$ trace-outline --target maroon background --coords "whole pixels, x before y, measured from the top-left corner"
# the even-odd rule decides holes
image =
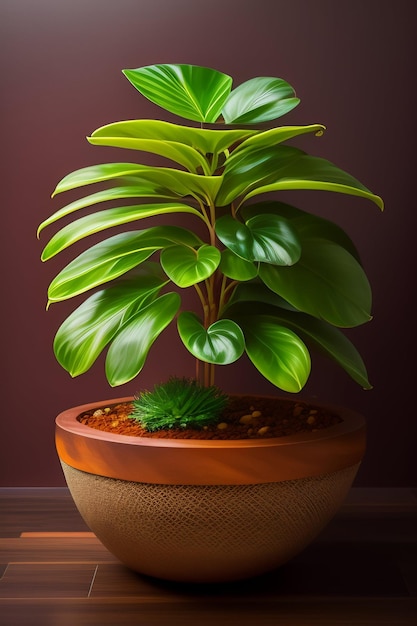
[[[45,313],[47,284],[63,264],[64,256],[42,266],[38,256],[52,229],[38,242],[35,236],[37,224],[62,204],[62,197],[52,201],[49,196],[58,179],[70,171],[89,164],[120,159],[117,151],[89,146],[84,137],[100,125],[122,119],[158,116],[159,110],[142,98],[122,75],[120,70],[159,62],[192,63],[214,67],[232,75],[236,84],[257,75],[281,76],[293,84],[303,102],[283,123],[324,123],[328,130],[324,137],[304,139],[298,144],[348,170],[385,199],[387,209],[383,214],[369,201],[332,194],[301,192],[286,199],[331,218],[345,227],[360,249],[374,292],[374,321],[350,333],[366,360],[374,390],[363,392],[340,369],[317,357],[304,396],[347,405],[364,413],[369,423],[368,450],[356,486],[411,486],[416,484],[417,414],[411,392],[415,386],[416,337],[414,304],[416,259],[415,154],[416,129],[415,2],[372,0],[212,0],[208,3],[188,0],[4,0],[0,3],[2,184],[2,335],[1,358],[3,393],[0,421],[1,485],[6,486],[59,486],[64,484],[53,443],[54,416],[64,408],[90,401],[133,394],[140,386],[148,387],[172,373],[193,375],[193,363],[181,347],[172,328],[160,338],[138,380],[112,391],[105,381],[101,362],[89,373],[73,381],[57,364],[50,348],[55,330],[73,303],[54,306]],[[273,392],[274,388],[246,363],[240,362],[220,371],[218,381],[227,391]],[[120,160],[135,159],[124,153]]]

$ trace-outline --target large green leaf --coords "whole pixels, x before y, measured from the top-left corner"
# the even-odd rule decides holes
[[[90,144],[97,145],[130,149],[147,152],[161,156],[171,160],[183,166],[191,172],[196,173],[199,168],[203,169],[204,173],[209,174],[210,172],[207,160],[196,150],[188,146],[178,142],[155,139],[147,139],[127,137],[109,136],[97,136],[93,135],[87,138]]]
[[[299,392],[304,386],[309,376],[311,367],[310,355],[304,343],[294,332],[278,323],[273,317],[264,315],[250,317],[248,324],[243,323],[242,327],[245,336],[246,350],[249,358],[261,374],[276,386],[285,391],[293,393]]]
[[[164,203],[160,204],[136,205],[109,209],[88,215],[70,223],[55,234],[51,239],[43,251],[41,259],[45,261],[79,240],[90,235],[115,226],[154,216],[175,213],[188,213],[193,214],[201,218],[201,214],[195,209],[187,205],[178,203]]]
[[[201,240],[191,232],[181,228],[172,226],[155,227],[140,231],[125,232],[109,238],[93,246],[82,253],[66,266],[55,278],[50,285],[48,292],[49,302],[61,301],[82,293],[88,290],[117,278],[140,264],[152,255],[155,251],[180,243],[190,246],[201,245]]]
[[[58,184],[53,195],[86,185],[110,181],[128,177],[134,184],[138,186],[145,182],[153,188],[153,196],[157,196],[160,189],[165,198],[167,189],[171,194],[173,198],[192,196],[199,198],[206,202],[211,201],[215,198],[222,181],[221,176],[203,176],[170,168],[156,167],[127,163],[112,163],[91,166],[74,171],[63,178]]]
[[[243,150],[228,162],[226,162],[222,183],[215,202],[220,206],[228,204],[239,198],[241,202],[260,194],[283,190],[296,189],[306,189],[336,192],[364,197],[376,203],[379,208],[383,209],[383,203],[380,197],[371,192],[355,178],[325,159],[310,156],[293,146],[280,145],[253,151]]]
[[[229,249],[226,249],[221,252],[221,260],[219,268],[224,275],[234,280],[243,281],[247,281],[256,277],[258,273],[258,267],[257,265],[238,256]]]
[[[327,239],[342,246],[353,256],[359,261],[359,254],[353,242],[344,230],[332,221],[317,216],[284,203],[273,201],[267,201],[246,205],[241,207],[240,213],[243,219],[247,220],[254,216],[273,213],[282,217],[289,221],[291,225],[298,235],[302,247],[305,240],[314,238]]]
[[[250,290],[245,289],[246,293],[241,293],[226,311],[225,315],[236,321],[244,327],[256,325],[258,314],[267,315],[275,319],[276,323],[292,329],[306,344],[309,348],[317,351],[332,359],[350,375],[352,379],[365,389],[371,389],[365,365],[358,351],[349,339],[345,336],[341,330],[323,321],[301,312],[282,308],[276,303],[263,304],[268,300],[266,294],[262,294],[260,289],[255,290],[250,295]],[[264,287],[265,292],[269,291]],[[240,290],[240,285],[236,291]]]
[[[235,157],[244,150],[256,150],[262,148],[262,149],[277,145],[297,136],[308,133],[314,132],[316,136],[321,136],[326,128],[322,125],[318,124],[302,126],[285,126],[266,130],[250,136],[240,143],[235,149],[232,156],[228,160],[228,164],[232,163]]]
[[[191,120],[211,123],[216,121],[230,92],[232,84],[232,77],[210,68],[183,64],[157,64],[134,69],[123,70],[124,74],[136,89],[152,102],[175,114]]]
[[[318,238],[303,241],[301,261],[290,267],[282,267],[262,264],[259,271],[259,276],[270,289],[302,311],[340,327],[354,327],[370,320],[371,289],[363,268],[344,248],[328,240]]]
[[[177,321],[179,334],[183,342],[187,349],[193,356],[202,361],[219,365],[224,365],[232,363],[241,357],[244,351],[245,345],[244,337],[241,329],[234,321],[226,319],[220,320],[214,323],[206,330],[197,315],[191,312],[182,312],[179,316]]]
[[[156,264],[143,264],[149,266],[140,275],[124,280],[113,286],[95,293],[74,310],[59,328],[54,340],[54,352],[59,363],[74,377],[86,372],[92,365],[105,347],[115,335],[120,327],[150,299],[154,297],[168,281]]]
[[[105,163],[81,168],[69,173],[60,180],[52,194],[52,197],[60,193],[64,192],[87,185],[121,179],[128,177],[137,176],[141,166],[135,163]],[[151,185],[150,190],[156,191],[155,185]],[[138,179],[138,183],[149,182]]]
[[[263,262],[281,265],[292,265],[299,260],[301,253],[301,247],[297,234],[286,219],[274,214],[260,214],[252,217],[244,223],[227,214],[216,221],[216,234],[223,244],[237,255],[248,261]]]
[[[253,188],[247,194],[243,200],[247,200],[257,195],[276,191],[291,190],[315,190],[342,193],[348,195],[358,196],[373,201],[382,211],[384,207],[382,199],[373,193],[352,176],[340,169],[330,162],[324,159],[307,155],[303,155],[298,162],[292,162],[284,172],[282,172],[282,177],[279,181]]]
[[[113,340],[107,354],[105,365],[107,379],[110,385],[114,387],[125,383],[131,380],[140,372],[144,365],[150,348],[160,334],[174,318],[178,311],[181,301],[179,294],[171,292],[161,296],[130,318],[120,329]]]
[[[279,78],[263,77],[257,77],[244,82],[232,91],[227,99],[222,112],[225,122],[229,124],[256,124],[275,119],[292,110],[300,101],[295,96],[294,90],[287,82]]]
[[[195,249],[187,245],[175,245],[163,250],[161,254],[161,264],[165,272],[176,285],[182,288],[189,287],[206,279],[213,274],[219,265],[221,256],[220,252],[216,247],[205,244]]]
[[[215,154],[222,152],[231,146],[248,138],[256,135],[261,131],[250,129],[205,129],[179,125],[159,120],[146,119],[142,120],[132,120],[116,122],[102,127],[93,132],[92,137],[118,137],[158,140],[165,142],[179,143],[194,149],[202,155]]]
[[[164,194],[160,189],[156,194],[155,185],[144,180],[140,186],[129,185],[105,189],[74,201],[63,207],[50,216],[39,225],[37,233],[38,237],[44,228],[64,217],[84,208],[89,207],[102,202],[129,198],[154,197],[172,199],[176,195],[166,189]]]

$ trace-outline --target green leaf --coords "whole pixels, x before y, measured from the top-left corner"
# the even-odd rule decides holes
[[[127,186],[110,188],[92,194],[77,200],[63,207],[45,220],[39,225],[37,234],[38,238],[44,228],[64,217],[84,208],[103,202],[128,198],[150,197],[167,198],[172,198],[174,194],[165,190],[165,196],[161,189],[156,194],[155,185],[145,181],[139,186]]]
[[[130,381],[140,372],[144,365],[149,351],[155,340],[174,318],[180,306],[181,300],[179,294],[171,292],[161,296],[130,318],[121,328],[116,335],[108,351],[105,364],[106,376],[109,383],[112,387],[120,385]]]
[[[198,245],[202,243],[198,237],[189,231],[178,227],[170,226],[155,227],[140,231],[125,232],[109,238],[93,246],[82,253],[65,267],[53,280],[48,291],[49,302],[62,301],[117,278],[128,271],[139,265],[148,258],[157,250],[179,243],[190,246]]]
[[[177,65],[169,64],[160,64],[133,69],[122,70],[124,74],[136,89],[152,102],[175,114],[191,120],[211,123],[216,121],[231,90],[232,80],[230,76],[209,68],[192,65],[181,64]]]
[[[252,293],[252,297],[247,293],[248,300],[235,302],[232,306],[228,308],[226,314],[243,326],[255,326],[259,314],[267,315],[274,318],[277,324],[284,325],[292,330],[306,343],[309,348],[317,351],[330,358],[346,371],[351,378],[365,389],[371,389],[365,365],[358,351],[349,339],[345,336],[341,330],[324,322],[304,313],[275,306],[262,304],[260,291]]]
[[[364,389],[371,389],[372,385],[369,382],[365,365],[361,356],[356,348],[352,343],[339,329],[329,325],[322,321],[301,313],[292,314],[288,313],[287,316],[292,318],[288,323],[301,337],[308,345],[329,357],[345,370],[355,382],[356,382]]]
[[[51,196],[53,197],[60,193],[64,192],[87,185],[104,182],[126,177],[130,177],[138,173],[141,167],[137,164],[133,163],[105,163],[81,168],[71,172],[60,180]],[[153,184],[150,189],[155,190],[155,186]],[[138,180],[138,182],[143,183]]]
[[[238,284],[234,290],[232,295],[229,300],[225,311],[229,311],[229,307],[233,307],[233,311],[235,311],[235,305],[239,303],[244,303],[237,310],[244,312],[247,303],[255,302],[258,304],[265,304],[298,312],[298,310],[280,296],[269,289],[264,283],[257,279],[246,283]]]
[[[311,239],[303,242],[301,260],[291,267],[281,267],[264,264],[260,267],[259,276],[268,287],[300,310],[339,327],[351,327],[359,325],[370,320],[371,298],[371,289],[365,273],[360,264],[343,247],[324,239]]]
[[[154,154],[167,158],[183,166],[190,171],[196,173],[198,168],[202,168],[205,173],[209,174],[208,164],[205,158],[197,151],[193,148],[178,142],[156,139],[145,139],[133,137],[106,136],[100,128],[101,132],[99,136],[96,131],[92,136],[87,138],[90,144],[97,145],[130,149],[148,152]]]
[[[224,275],[234,280],[243,281],[247,281],[256,277],[258,273],[258,267],[250,261],[247,261],[237,255],[229,249],[226,249],[221,252],[221,260],[219,268]]]
[[[303,247],[305,241],[312,238],[327,239],[343,247],[360,262],[359,254],[354,244],[350,238],[341,227],[331,221],[317,216],[284,203],[273,201],[268,201],[242,206],[240,213],[242,217],[246,220],[256,215],[268,214],[272,213],[280,216],[288,220],[293,228],[297,233]]]
[[[44,249],[41,257],[43,261],[47,260],[79,240],[90,235],[104,230],[113,227],[149,217],[174,213],[188,213],[196,215],[202,219],[201,214],[195,209],[187,205],[178,203],[164,203],[160,204],[137,205],[108,209],[95,213],[89,215],[70,223],[55,234]]]
[[[325,130],[325,126],[318,124],[302,126],[287,126],[269,129],[250,136],[240,143],[235,149],[232,156],[227,160],[230,164],[236,155],[245,150],[256,150],[277,145],[290,139],[303,134],[314,132],[316,136],[321,136]]]
[[[222,111],[224,119],[227,124],[256,124],[275,119],[290,111],[300,103],[299,99],[295,97],[294,89],[285,81],[279,78],[263,77],[257,77],[249,80],[240,85],[231,92],[224,106]]]
[[[63,178],[58,184],[53,195],[89,184],[111,181],[115,179],[128,177],[137,187],[144,182],[148,185],[151,184],[152,195],[157,197],[160,189],[165,198],[168,189],[173,198],[192,196],[199,198],[206,202],[212,201],[215,197],[221,184],[222,180],[220,176],[203,176],[170,168],[156,167],[125,163],[114,163],[91,166],[74,171]]]
[[[205,244],[196,249],[186,245],[177,245],[164,249],[161,254],[161,264],[165,272],[176,285],[183,288],[191,286],[204,280],[213,274],[220,262],[221,255],[219,250],[213,246]]]
[[[146,120],[132,120],[116,122],[102,127],[93,132],[92,138],[104,137],[133,138],[152,140],[158,140],[165,142],[179,143],[197,151],[203,156],[210,154],[217,154],[227,149],[231,146],[248,138],[256,135],[261,131],[250,129],[233,129],[221,130],[205,129],[179,125],[159,120],[144,119]]]
[[[304,386],[310,374],[311,365],[309,352],[300,338],[292,331],[276,322],[273,317],[262,315],[250,317],[250,323],[242,325],[246,343],[246,351],[250,360],[262,375],[276,386],[285,391],[293,393],[299,392]]]
[[[361,355],[352,343],[339,329],[329,325],[319,320],[301,313],[292,315],[297,323],[292,322],[291,325],[306,343],[315,349],[329,357],[345,370],[355,382],[359,384],[364,390],[373,388],[369,381],[367,371]],[[297,316],[301,319],[296,320]]]
[[[164,284],[168,282],[158,266],[148,263],[140,275],[124,280],[113,286],[95,293],[74,310],[59,328],[54,341],[54,352],[59,363],[74,377],[79,375],[89,370],[101,352],[112,339],[122,325],[146,303],[157,294]]]
[[[245,196],[245,201],[257,195],[282,190],[314,190],[334,192],[361,197],[373,201],[382,211],[384,207],[382,199],[373,193],[352,176],[340,169],[330,162],[324,159],[303,154],[297,162],[290,163],[287,169],[281,173],[282,177],[281,180],[252,189]]]
[[[227,159],[220,188],[216,198],[216,205],[221,206],[229,204],[238,199],[248,197],[250,190],[255,190],[280,179],[291,162],[299,160],[305,153],[294,147],[280,145],[253,151],[247,151],[243,150],[235,155],[233,154]]]
[[[291,146],[280,145],[253,151],[242,151],[226,162],[222,183],[216,199],[217,206],[222,206],[230,203],[241,197],[241,203],[257,195],[274,191],[297,189],[306,189],[337,192],[366,198],[374,202],[379,208],[383,209],[383,203],[380,197],[375,195],[356,179],[325,159],[310,156]]]
[[[245,224],[228,215],[219,218],[216,223],[216,234],[223,244],[239,256],[248,261],[263,262],[281,265],[292,265],[299,260],[301,253],[301,247],[297,234],[286,219],[272,214],[256,215],[247,220]]]
[[[183,342],[187,349],[193,356],[202,361],[219,365],[224,365],[232,363],[241,357],[244,351],[245,345],[244,337],[241,328],[234,322],[227,319],[223,319],[214,323],[206,330],[196,314],[190,312],[182,312],[179,316],[177,321],[179,334]]]

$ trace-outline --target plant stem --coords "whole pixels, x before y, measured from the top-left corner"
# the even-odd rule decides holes
[[[203,309],[204,319],[204,326],[207,330],[211,325],[217,321],[219,310],[219,306],[225,292],[223,285],[219,288],[220,273],[217,271],[205,281],[205,294],[199,284],[194,285]],[[211,199],[207,199],[207,204],[200,203],[201,209],[208,231],[210,245],[216,246],[216,235],[215,231],[216,213],[216,208],[214,203]],[[196,364],[195,368],[197,380],[206,387],[214,385],[215,377],[215,364],[200,361],[196,358]]]

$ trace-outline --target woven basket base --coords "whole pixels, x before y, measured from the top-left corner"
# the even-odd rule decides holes
[[[309,544],[336,513],[346,496],[358,469],[358,464],[329,474],[287,481],[254,485],[160,485],[123,481],[82,472],[62,462],[64,474],[75,503],[87,524],[112,554],[131,569],[144,574],[163,579],[193,582],[217,582],[243,579],[269,571],[283,564]]]

